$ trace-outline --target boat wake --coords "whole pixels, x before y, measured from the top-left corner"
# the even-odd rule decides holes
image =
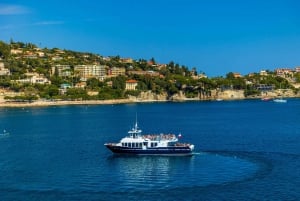
[[[197,186],[200,187],[204,187],[212,185],[221,185],[225,183],[239,182],[253,177],[261,170],[261,165],[246,154],[234,152],[219,152],[202,151],[198,152],[194,152],[191,157],[168,157],[164,156],[122,157],[110,157],[107,161],[112,171],[119,172],[119,176],[110,180],[113,183],[106,183],[107,187],[116,185],[122,183],[118,192],[133,189],[143,191],[151,189],[156,189],[176,188]]]

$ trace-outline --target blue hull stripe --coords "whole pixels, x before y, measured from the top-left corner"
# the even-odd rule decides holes
[[[107,145],[107,148],[111,150],[113,153],[124,154],[152,154],[150,155],[161,154],[171,155],[174,154],[191,154],[192,152],[190,148],[188,147],[166,147],[154,148],[140,149],[124,147],[117,146]]]

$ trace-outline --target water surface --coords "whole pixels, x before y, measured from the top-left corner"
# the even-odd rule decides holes
[[[0,130],[6,129],[10,135],[0,136],[0,192],[1,200],[119,200],[195,200],[296,200],[300,199],[300,127],[300,99],[291,99],[285,104],[281,104],[256,100],[244,101],[165,103],[129,104],[89,106],[72,106],[21,108],[0,108]],[[114,142],[120,140],[134,124],[136,113],[141,129],[146,133],[182,133],[182,141],[195,143],[196,148],[195,155],[187,157],[143,156],[131,157],[114,155],[102,145],[106,142]]]

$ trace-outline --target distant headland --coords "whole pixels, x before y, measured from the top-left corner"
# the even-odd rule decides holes
[[[69,50],[41,48],[31,43],[15,42],[11,40],[10,44],[0,41],[0,107],[8,107],[41,106],[75,104],[107,104],[161,101],[215,100],[226,100],[258,98],[295,97],[300,97],[300,67],[286,68],[279,67],[273,70],[263,69],[259,72],[252,72],[246,75],[242,75],[237,72],[228,72],[224,78],[223,76],[208,78],[204,72],[198,72],[196,67],[190,68],[184,65],[177,64],[172,61],[166,64],[159,63],[154,58],[144,59],[123,58],[119,56],[103,56],[96,54]]]

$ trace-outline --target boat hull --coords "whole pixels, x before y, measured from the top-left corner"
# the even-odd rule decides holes
[[[183,147],[178,146],[166,147],[157,147],[144,149],[138,148],[132,148],[117,146],[109,144],[104,145],[114,153],[117,154],[123,154],[142,155],[192,155],[193,153],[192,149],[186,146],[181,146]]]

